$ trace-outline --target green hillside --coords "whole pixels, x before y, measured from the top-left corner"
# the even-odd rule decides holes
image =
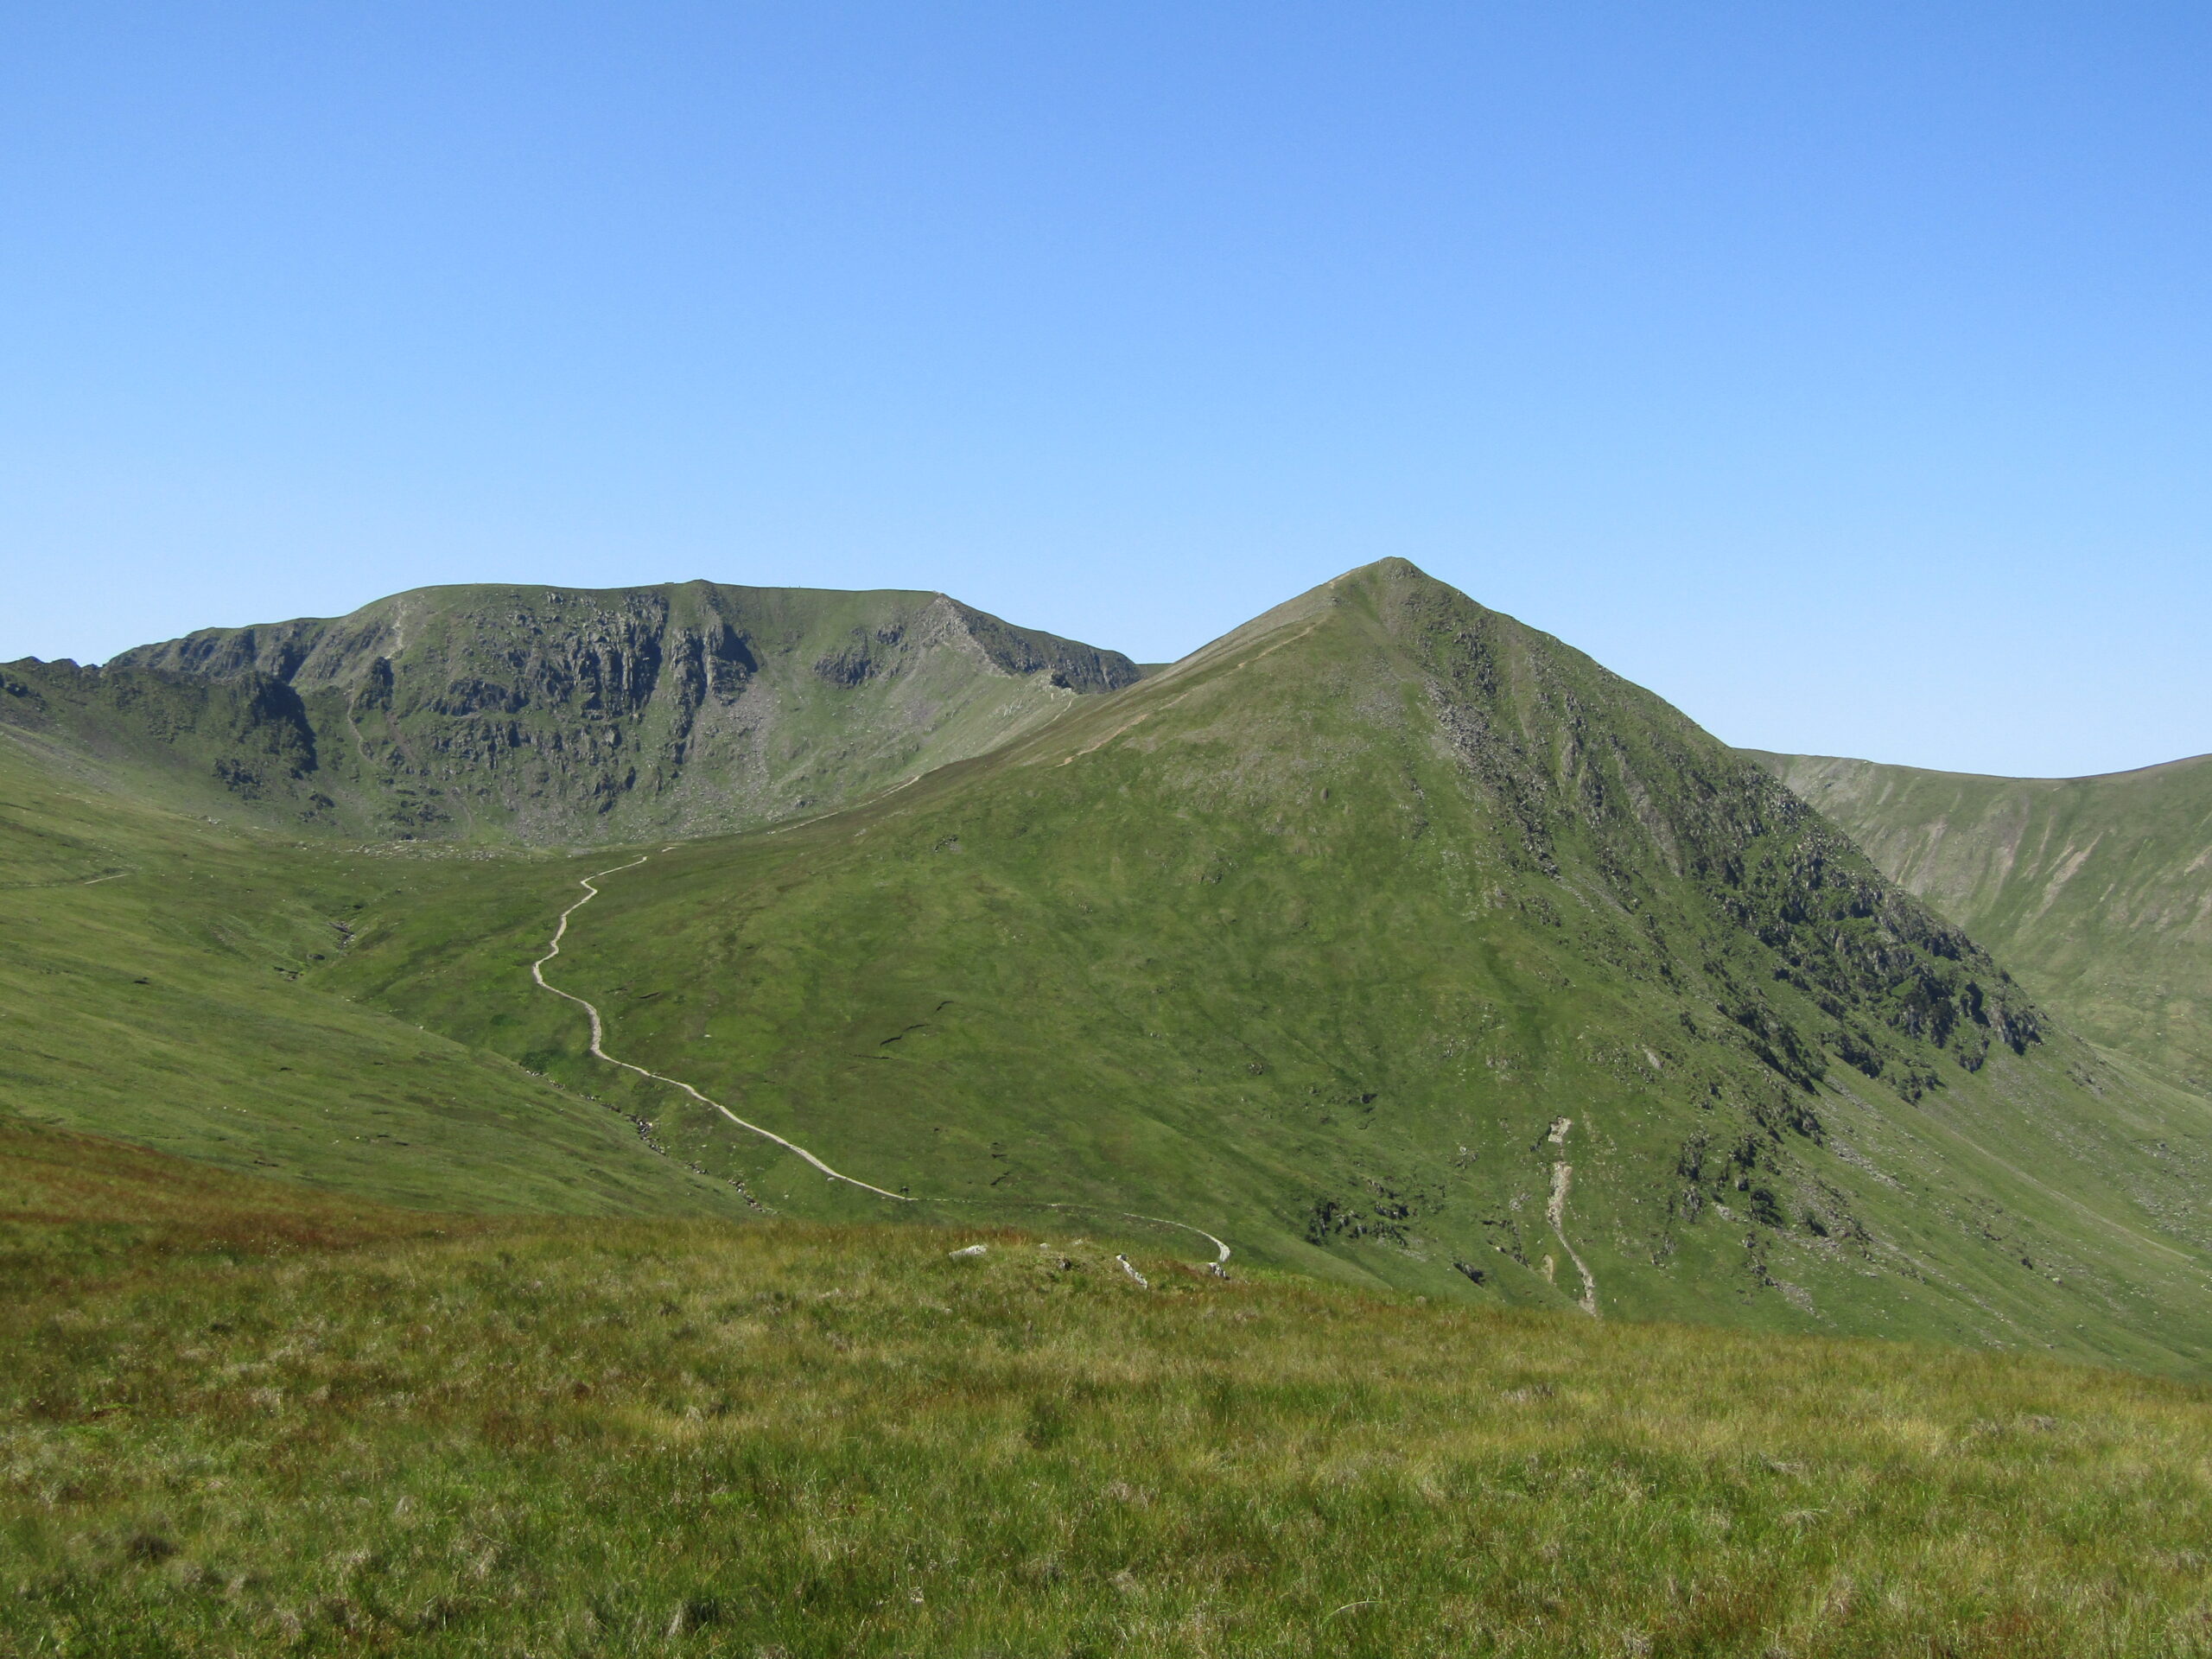
[[[940,1217],[1037,1221],[1057,1201],[1173,1218],[1230,1239],[1243,1261],[1491,1302],[2044,1347],[2170,1366],[2207,1352],[2208,1119],[2201,1100],[2116,1071],[2056,1025],[1967,937],[1888,882],[1849,842],[1760,769],[1587,658],[1392,561],[1345,576],[1113,697],[1078,705],[1043,731],[840,816],[766,834],[602,854],[588,864],[492,864],[435,908],[395,912],[322,981],[652,1117],[667,1143],[789,1216],[854,1217],[901,1209],[823,1175],[683,1096],[588,1058],[581,1014],[525,977],[578,875],[621,864],[568,937],[553,981],[605,1009],[610,1052],[670,1076]]]
[[[435,910],[481,865],[480,861],[343,853],[211,824],[100,791],[0,732],[0,1122],[25,1120],[115,1135],[235,1170],[273,1173],[321,1188],[425,1209],[618,1214],[749,1214],[736,1190],[652,1150],[631,1120],[484,1052],[314,988],[319,969],[344,957],[353,938],[418,906]]]
[[[1891,876],[1984,944],[2083,1035],[2177,1075],[2196,1090],[2212,1096],[2212,755],[2115,775],[2069,779],[2015,779],[1931,772],[1824,756],[1759,756],[1795,791],[1843,826]]]
[[[155,774],[53,717],[1,730],[0,1104],[20,1116],[413,1208],[1080,1225],[1094,1237],[1202,1260],[1226,1239],[1237,1262],[1463,1300],[2060,1350],[2157,1368],[2198,1364],[2207,1351],[2211,1141],[2203,1100],[2097,1054],[1964,932],[1901,890],[1767,772],[1586,658],[1392,561],[1354,573],[1109,696],[1075,696],[1044,671],[982,677],[1014,701],[965,708],[1027,729],[998,748],[906,781],[856,700],[807,704],[817,739],[790,730],[795,771],[872,799],[754,834],[646,841],[575,859],[458,840],[361,842],[182,811],[118,789]],[[249,677],[322,697],[307,657],[232,652],[119,667],[236,722]],[[904,666],[827,675],[805,647],[756,655],[853,697],[894,696],[972,658],[906,635]],[[584,1012],[530,979],[582,874],[610,870],[550,966],[552,983],[600,1007],[613,1055],[694,1085],[719,1107],[589,1055]],[[488,661],[456,612],[415,635],[424,662]],[[850,630],[884,595],[803,595],[809,626]],[[660,793],[632,789],[609,823],[723,775],[702,760]],[[849,1185],[731,1120],[733,1112],[868,1185]],[[173,784],[205,758],[183,725],[167,747]]]
[[[204,632],[124,652],[99,670],[28,660],[0,669],[0,722],[103,769],[121,789],[219,818],[310,833],[540,844],[738,829],[836,806],[950,761],[979,753],[1057,714],[1076,698],[1135,682],[1138,670],[1121,655],[1014,626],[938,594],[751,588],[697,582],[613,591],[457,586],[401,593],[344,617]]]
[[[2212,1425],[2205,1389],[2050,1360],[1471,1308],[1243,1271],[1224,1282],[1141,1253],[1141,1288],[1098,1246],[1073,1236],[703,1223],[433,1219],[327,1200],[101,1141],[0,1126],[0,1653],[116,1656],[350,1655],[1483,1655],[1833,1659],[2164,1659],[2207,1651]]]

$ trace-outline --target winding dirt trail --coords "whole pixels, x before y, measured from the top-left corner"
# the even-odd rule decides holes
[[[679,1090],[698,1103],[714,1109],[738,1127],[785,1148],[830,1178],[899,1204],[960,1204],[968,1200],[920,1198],[891,1192],[836,1170],[804,1147],[746,1119],[685,1082],[611,1055],[604,1049],[605,1027],[600,1010],[589,1001],[552,984],[543,976],[543,967],[558,957],[573,914],[600,894],[597,881],[647,862],[651,855],[642,855],[628,863],[607,868],[579,880],[586,893],[561,912],[545,953],[531,964],[531,976],[539,987],[584,1009],[590,1024],[589,1052],[597,1059]],[[1116,1216],[1189,1232],[1213,1244],[1217,1254],[1211,1268],[1218,1275],[1231,1256],[1230,1247],[1220,1238],[1190,1224],[1114,1210],[1109,1207],[1063,1202],[1027,1201],[1055,1211],[1077,1211]]]
[[[604,1025],[599,1008],[587,1000],[550,984],[542,974],[543,965],[558,956],[572,914],[600,894],[595,881],[646,862],[649,855],[642,855],[630,863],[601,871],[579,881],[586,895],[562,912],[547,952],[531,965],[531,978],[542,988],[585,1009],[590,1026],[589,1052],[598,1059],[680,1090],[696,1101],[717,1111],[737,1126],[785,1148],[829,1177],[898,1203],[912,1203],[916,1200],[847,1175],[831,1166],[807,1149],[765,1128],[747,1121],[688,1084],[608,1054],[603,1047]]]

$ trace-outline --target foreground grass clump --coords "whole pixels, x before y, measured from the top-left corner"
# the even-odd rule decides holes
[[[0,1654],[408,1653],[412,1654],[2171,1654],[2212,1651],[2212,1423],[2202,1389],[2045,1361],[1429,1306],[1285,1281],[1222,1282],[1149,1257],[1142,1290],[1101,1244],[988,1235],[980,1259],[947,1254],[972,1237],[918,1230],[596,1221],[462,1223],[429,1236],[420,1218],[359,1211],[323,1236],[295,1226],[227,1237],[202,1214],[162,1247],[101,1252],[86,1222],[18,1220],[4,1271],[12,1313],[0,1343]]]

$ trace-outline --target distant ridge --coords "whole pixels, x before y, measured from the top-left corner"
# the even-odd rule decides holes
[[[2212,762],[2212,752],[2102,773],[2024,777],[1904,766],[1842,756],[1786,753],[1745,747],[1738,751],[1777,772],[1800,766],[1814,769],[1814,773],[1859,767],[1873,767],[1885,772],[1909,773],[1932,779],[1948,779],[2024,786],[2089,784],[2152,777]]]
[[[2040,995],[2065,1007],[2077,1030],[2212,1094],[2212,753],[2114,773],[2070,779],[2015,779],[1930,771],[1849,759],[1746,751],[1815,806],[1842,824],[1892,878],[1999,953]]]
[[[0,719],[188,804],[262,821],[363,836],[563,843],[747,828],[836,805],[997,744],[1089,696],[1135,683],[1139,671],[1125,656],[1010,624],[939,593],[758,588],[702,582],[607,590],[468,585],[410,590],[340,617],[211,630],[121,652],[102,669],[27,661],[0,669]]]

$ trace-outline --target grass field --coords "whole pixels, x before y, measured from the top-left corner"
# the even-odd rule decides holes
[[[0,1654],[785,1654],[2177,1655],[2212,1651],[2212,1401],[2202,1389],[2042,1359],[1469,1308],[1266,1276],[1218,1281],[1146,1254],[1141,1289],[1100,1243],[988,1233],[976,1259],[923,1230],[696,1222],[442,1220],[330,1199],[20,1124],[0,1130],[8,1325],[0,1338]]]

